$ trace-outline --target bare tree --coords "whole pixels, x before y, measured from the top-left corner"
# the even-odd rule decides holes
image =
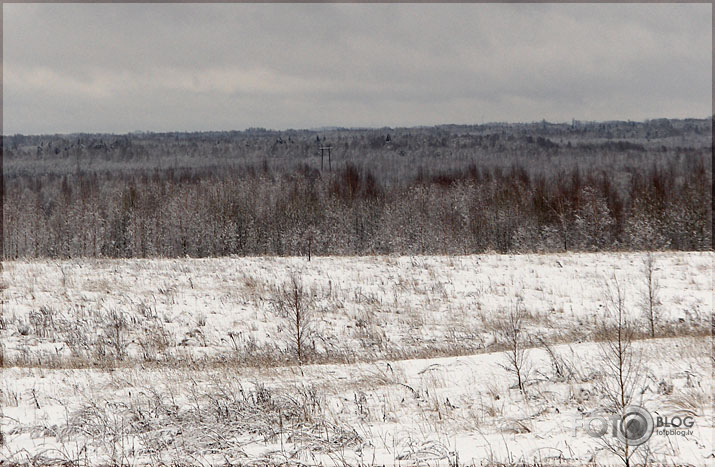
[[[314,308],[314,301],[310,291],[305,288],[299,276],[294,273],[290,279],[277,290],[273,298],[273,304],[276,310],[285,322],[289,332],[289,341],[292,348],[296,355],[298,366],[304,362],[306,350],[306,345],[313,332],[312,323]]]
[[[631,465],[633,456],[642,445],[636,442],[633,430],[640,427],[630,426],[630,409],[643,384],[642,365],[641,355],[632,347],[636,328],[627,311],[625,290],[614,273],[610,281],[606,281],[604,290],[606,305],[606,314],[602,323],[602,342],[600,346],[603,369],[602,390],[608,405],[606,409],[616,417],[617,428],[622,435],[615,438],[605,436],[600,439],[607,449],[617,455],[627,467]]]
[[[646,256],[643,260],[644,284],[643,302],[642,305],[644,314],[649,326],[649,331],[652,338],[656,337],[656,327],[659,317],[659,282],[655,276],[656,260],[652,253],[648,252]]]
[[[523,329],[525,318],[525,314],[523,309],[518,303],[514,307],[510,308],[505,318],[499,326],[499,330],[507,346],[506,356],[507,362],[502,367],[516,376],[518,388],[525,393],[525,385],[528,380],[531,369],[531,365],[526,347],[527,336]]]

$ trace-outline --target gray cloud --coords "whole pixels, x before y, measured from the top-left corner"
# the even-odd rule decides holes
[[[3,120],[5,134],[43,132],[242,129],[247,127],[302,128],[326,125],[355,126],[399,126],[498,121],[641,119],[660,117],[702,117],[712,114],[711,4],[137,4],[6,4],[3,8]]]

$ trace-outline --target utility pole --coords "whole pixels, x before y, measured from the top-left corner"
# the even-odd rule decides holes
[[[328,144],[329,145],[323,145],[319,147],[319,149],[321,153],[321,170],[323,170],[324,164],[324,154],[327,150],[328,159],[329,163],[329,168],[330,172],[332,170],[331,163],[331,153],[332,145]]]

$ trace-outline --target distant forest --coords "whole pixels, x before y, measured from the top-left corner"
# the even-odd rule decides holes
[[[240,132],[88,134],[3,137],[3,257],[200,257],[226,255],[468,254],[493,251],[502,253],[635,250],[712,250],[712,118],[678,120],[664,119],[641,122],[596,122],[466,125],[448,125],[439,127],[281,131],[254,129]]]

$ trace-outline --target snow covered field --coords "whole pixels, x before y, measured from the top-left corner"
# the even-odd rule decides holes
[[[0,387],[3,441],[0,458],[43,463],[66,459],[80,464],[184,462],[197,464],[281,462],[338,464],[571,463],[611,463],[619,460],[602,441],[574,427],[608,407],[600,328],[609,305],[605,288],[615,275],[624,292],[629,315],[641,330],[633,347],[642,357],[642,380],[634,400],[656,416],[690,415],[694,421],[689,433],[653,434],[648,444],[652,460],[701,464],[713,462],[713,421],[711,377],[712,253],[655,253],[660,316],[655,339],[649,339],[642,306],[644,290],[643,253],[612,254],[494,255],[443,257],[260,258],[149,260],[95,260],[4,262],[2,341],[5,364]],[[306,343],[306,365],[294,365],[290,323],[277,314],[278,289],[292,277],[299,277],[311,299],[312,325]],[[522,330],[531,372],[522,392],[508,369],[502,323],[513,309],[522,310],[525,318]]]

